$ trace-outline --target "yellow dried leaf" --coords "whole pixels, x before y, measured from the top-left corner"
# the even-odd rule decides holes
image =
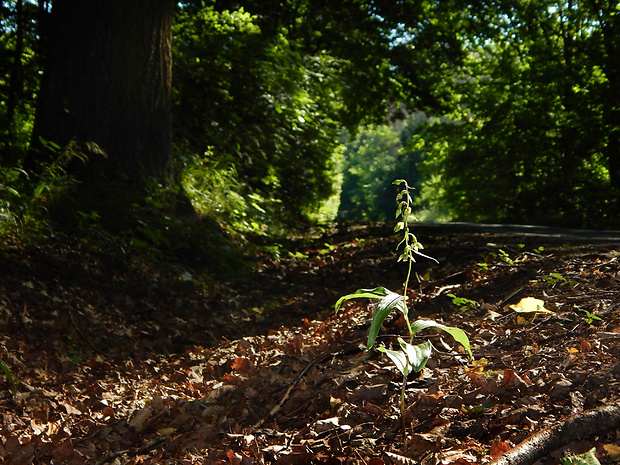
[[[482,358],[477,360],[473,360],[470,364],[471,368],[472,366],[472,371],[476,373],[480,373],[484,372],[484,368],[488,365],[488,361],[486,358]]]
[[[162,428],[157,430],[158,434],[162,436],[169,436],[176,432],[176,428],[170,427],[166,427],[168,428]]]
[[[605,444],[603,447],[606,452],[610,455],[612,460],[616,460],[620,459],[620,446],[619,446],[615,444],[611,443],[609,444]]]
[[[516,324],[519,325],[524,325],[528,324],[532,322],[532,318],[525,318],[521,316],[517,316],[516,319]]]
[[[539,299],[531,297],[527,297],[522,299],[518,304],[508,306],[513,310],[518,313],[536,313],[553,314],[553,311],[547,310],[544,306],[544,302]]]
[[[567,348],[567,352],[570,354],[576,354],[580,351],[576,348]]]

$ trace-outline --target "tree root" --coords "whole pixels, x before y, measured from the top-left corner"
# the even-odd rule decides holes
[[[595,435],[602,435],[614,428],[620,427],[620,401],[616,401],[607,405],[570,417],[561,423],[552,427],[544,429],[531,435],[515,447],[493,460],[489,465],[531,465],[542,457],[574,440]]]

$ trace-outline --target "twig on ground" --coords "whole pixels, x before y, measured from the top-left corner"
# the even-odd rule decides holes
[[[323,361],[331,357],[334,357],[351,351],[351,349],[355,350],[359,350],[359,342],[363,339],[359,339],[349,344],[344,348],[337,352],[328,351],[318,356],[306,365],[304,369],[300,372],[294,380],[289,383],[289,386],[282,398],[270,411],[267,416],[258,421],[252,428],[258,428],[268,419],[275,415],[287,401],[292,391],[304,376],[314,365]]]
[[[73,317],[71,310],[70,309],[68,313],[71,322],[74,328],[78,334],[95,352],[105,356],[108,357],[107,353],[99,349],[91,343],[91,341],[85,336],[77,325]]]
[[[102,465],[118,457],[125,455],[134,456],[148,452],[155,448],[160,444],[166,441],[166,437],[161,437],[150,442],[141,448],[137,449],[131,449],[118,451],[107,455],[99,461],[96,465]]]

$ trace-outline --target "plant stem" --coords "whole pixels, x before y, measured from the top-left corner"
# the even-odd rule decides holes
[[[408,269],[403,291],[404,301],[404,312],[405,320],[409,334],[409,343],[411,344],[413,340],[413,334],[408,315],[407,299],[408,285],[410,279],[412,268],[413,258],[409,250],[409,240],[410,236],[408,224],[409,219],[408,208],[409,207],[408,196],[407,197],[407,208],[404,208],[402,213],[404,225],[405,243],[405,250],[409,252],[407,252],[407,257]],[[407,184],[406,186],[407,190],[408,188]]]
[[[413,258],[411,254],[409,243],[410,236],[408,224],[409,220],[409,187],[405,181],[405,187],[407,192],[406,197],[406,207],[402,209],[402,217],[404,224],[405,246],[405,250],[407,254],[407,259],[408,269],[403,291],[403,311],[405,320],[409,334],[409,343],[412,344],[414,334],[409,319],[407,302],[408,284],[410,279],[412,268]],[[405,396],[407,380],[407,376],[403,374],[403,378],[401,387],[400,404],[401,423],[403,436],[404,450],[407,450],[407,430],[405,416]]]
[[[404,449],[407,450],[407,431],[405,417],[405,401],[406,379],[406,375],[404,375],[401,387],[400,403],[401,423],[403,435],[404,445]]]

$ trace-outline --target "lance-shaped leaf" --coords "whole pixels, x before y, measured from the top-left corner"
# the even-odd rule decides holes
[[[411,326],[412,335],[424,329],[431,327],[435,327],[440,329],[448,333],[452,336],[454,340],[463,346],[468,353],[471,361],[473,357],[469,340],[465,332],[459,328],[451,327],[443,325],[431,320],[416,320]]]
[[[393,308],[396,307],[407,317],[407,311],[404,297],[383,287],[377,287],[373,289],[360,289],[353,293],[342,297],[335,303],[335,311],[337,312],[345,301],[357,298],[379,298],[381,299],[374,313],[368,336],[367,347],[369,350],[373,346],[382,324]]]
[[[423,369],[431,355],[432,346],[429,340],[417,345],[413,345],[408,343],[399,337],[398,342],[406,353],[409,364],[412,370],[417,373]]]
[[[386,296],[392,292],[382,287],[377,287],[373,289],[359,289],[353,293],[343,296],[336,302],[335,307],[336,314],[344,302],[352,299],[359,298],[382,298]]]
[[[401,373],[405,376],[412,372],[418,372],[423,369],[431,355],[432,347],[429,341],[416,345],[409,344],[401,338],[397,338],[402,350],[391,350],[384,347],[379,347],[377,350],[386,354]]]
[[[407,376],[411,371],[411,367],[409,363],[408,364],[407,354],[401,350],[394,351],[396,350],[387,349],[384,347],[378,347],[377,350],[386,354],[394,364],[399,371],[404,375],[402,376]]]
[[[373,346],[382,324],[393,308],[397,307],[407,318],[407,311],[405,305],[405,298],[401,295],[395,293],[386,289],[389,294],[383,297],[377,306],[373,316],[373,320],[370,327],[367,343],[367,349],[370,350]]]

